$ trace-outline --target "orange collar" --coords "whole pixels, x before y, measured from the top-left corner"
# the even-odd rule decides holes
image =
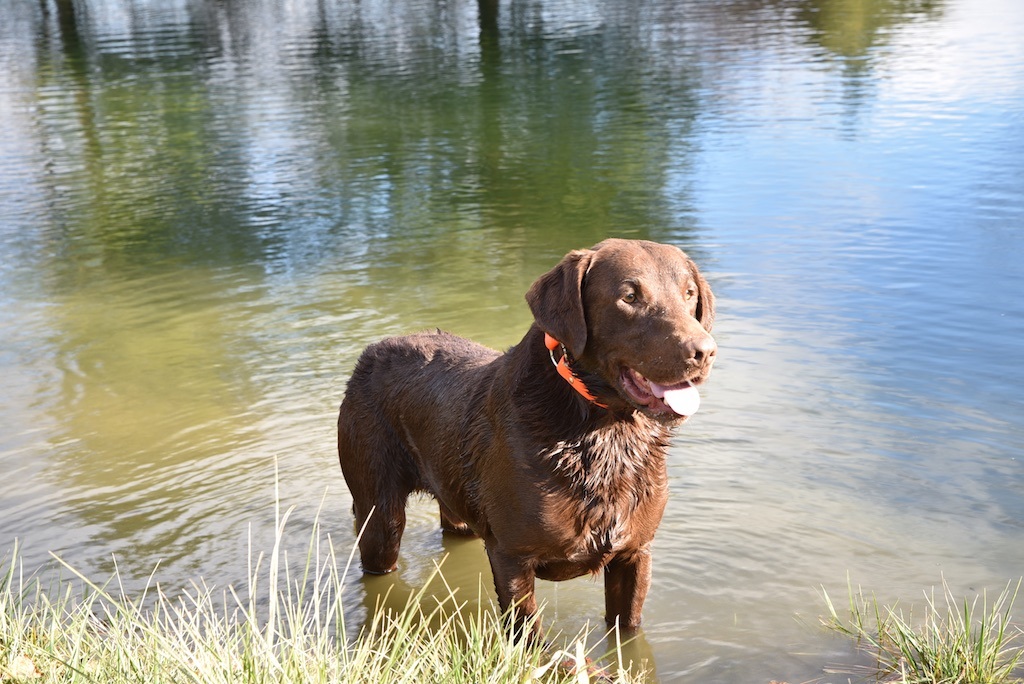
[[[607,405],[600,403],[596,398],[589,390],[581,379],[576,376],[568,365],[569,354],[566,348],[562,344],[549,334],[545,332],[545,345],[549,352],[550,358],[558,373],[570,386],[586,399],[597,406],[607,409]],[[561,358],[556,360],[555,355],[555,349],[561,349]]]

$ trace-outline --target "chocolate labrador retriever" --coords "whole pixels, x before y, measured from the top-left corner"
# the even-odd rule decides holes
[[[504,353],[440,331],[385,339],[368,347],[359,358],[340,408],[338,445],[341,468],[352,493],[363,571],[384,574],[395,570],[409,494],[426,491],[439,501],[441,527],[448,532],[479,535],[484,541],[501,609],[514,606],[517,627],[536,612],[535,578],[560,581],[604,570],[607,621],[629,630],[638,627],[651,576],[651,544],[667,499],[666,451],[671,429],[698,410],[698,386],[706,380],[715,358],[716,344],[710,334],[714,312],[713,294],[694,263],[677,247],[643,241],[609,239],[588,250],[573,251],[534,283],[525,296],[535,319],[522,341]]]

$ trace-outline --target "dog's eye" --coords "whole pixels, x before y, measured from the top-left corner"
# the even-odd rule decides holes
[[[684,293],[684,298],[688,301],[692,299],[698,295],[698,292],[695,286],[688,286]]]
[[[626,303],[631,304],[636,302],[637,296],[635,292],[630,291],[623,295],[622,300]]]

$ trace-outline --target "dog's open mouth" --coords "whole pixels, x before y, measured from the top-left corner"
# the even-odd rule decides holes
[[[673,413],[680,416],[691,416],[699,410],[700,396],[696,387],[688,381],[666,386],[652,381],[632,369],[623,368],[620,376],[622,387],[630,398],[636,403],[655,413]]]

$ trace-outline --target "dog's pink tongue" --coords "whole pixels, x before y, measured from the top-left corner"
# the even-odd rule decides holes
[[[650,386],[654,395],[662,399],[676,414],[684,416],[692,416],[698,411],[700,404],[700,396],[697,388],[688,383],[670,387],[661,386],[651,381]]]

